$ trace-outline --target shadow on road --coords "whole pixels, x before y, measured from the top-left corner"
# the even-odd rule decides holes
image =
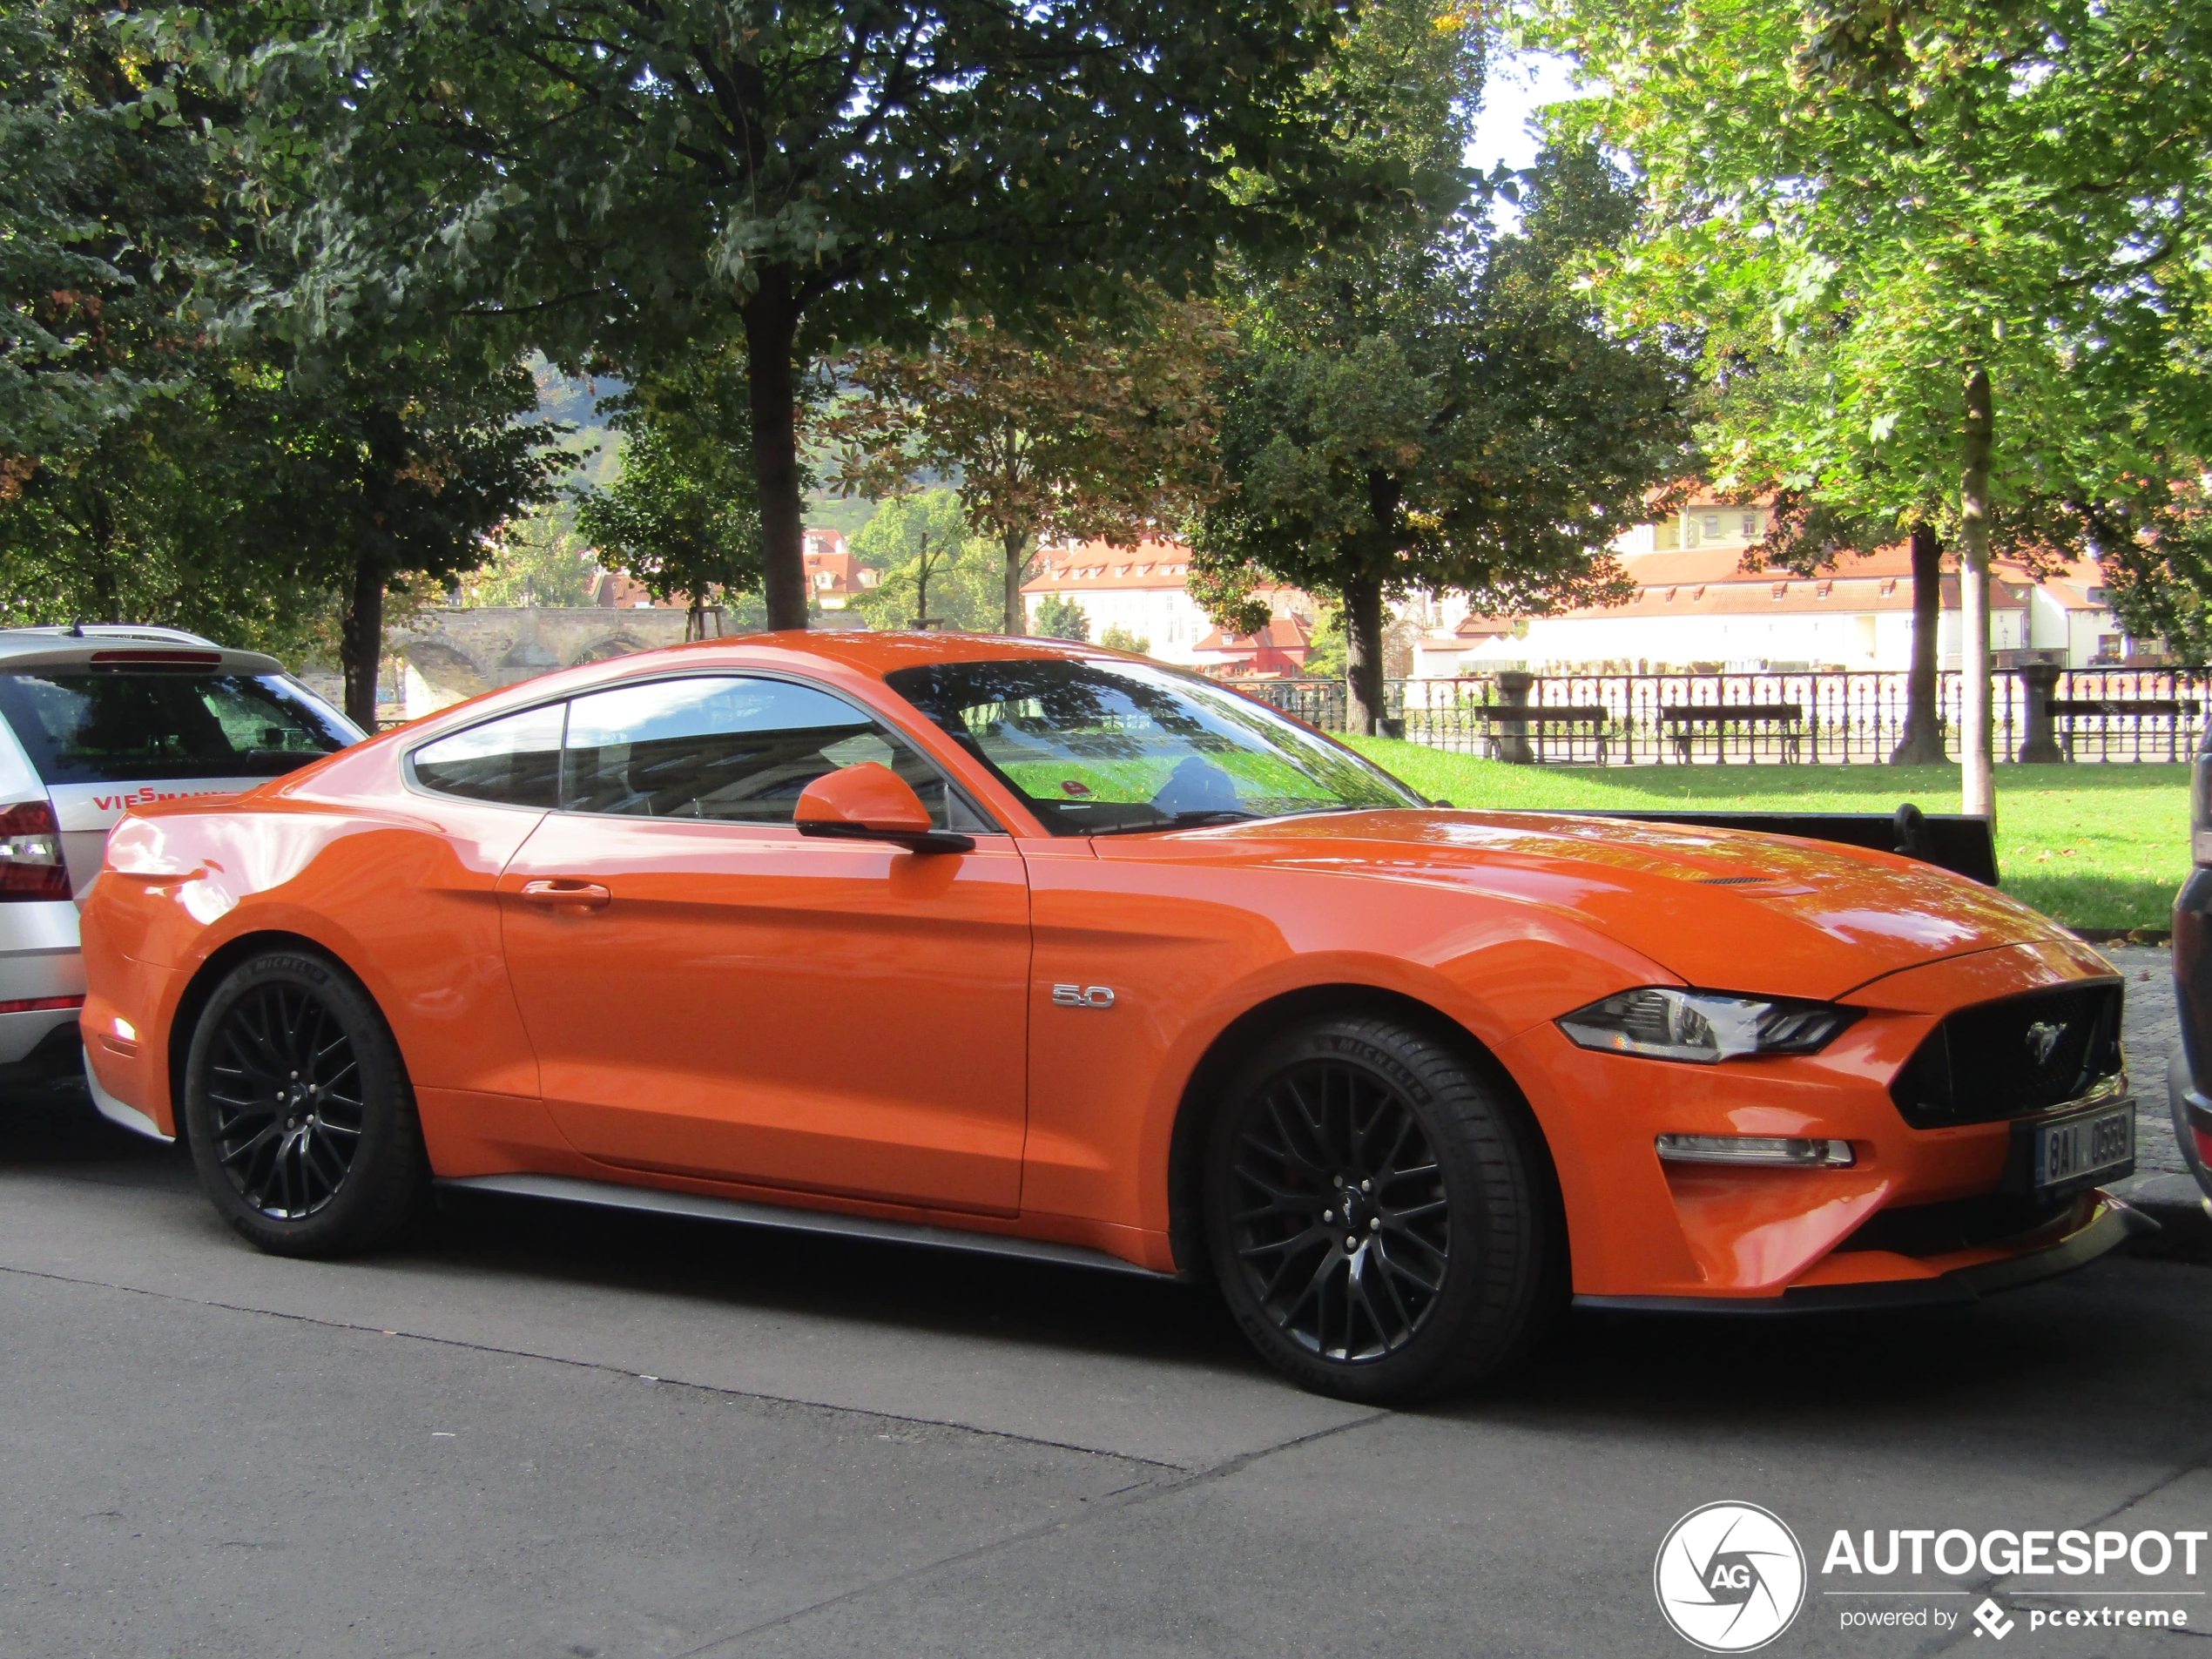
[[[2197,1452],[2212,1433],[2212,1271],[2162,1263],[2115,1260],[1962,1311],[1791,1319],[1574,1313],[1527,1368],[1469,1395],[1423,1407],[1424,1416],[1533,1426],[1659,1429],[1815,1428],[1852,1436],[1912,1419],[1992,1428],[2064,1409],[2072,1453]],[[1255,1375],[1263,1372],[1217,1300],[1204,1288],[950,1252],[473,1194],[442,1202],[440,1213],[408,1246],[375,1259],[380,1269],[429,1275],[487,1273],[695,1301],[701,1309],[777,1312]],[[200,1224],[192,1174],[185,1155],[117,1130],[68,1095],[0,1104],[0,1177],[18,1174],[137,1188]]]

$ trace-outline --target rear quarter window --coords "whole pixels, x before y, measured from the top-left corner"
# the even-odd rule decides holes
[[[559,802],[562,741],[568,705],[556,703],[498,718],[433,741],[413,752],[410,763],[415,781],[425,789],[486,803],[550,809]]]
[[[360,739],[361,734],[334,711],[281,678],[174,671],[49,670],[0,674],[0,711],[46,785],[280,776]]]

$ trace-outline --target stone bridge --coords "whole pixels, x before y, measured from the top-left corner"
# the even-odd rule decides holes
[[[551,671],[684,642],[688,612],[680,607],[505,607],[427,610],[411,626],[390,637],[383,694],[397,691],[392,714],[411,719],[488,691],[505,687]],[[719,632],[720,612],[710,610],[705,620],[709,635]]]

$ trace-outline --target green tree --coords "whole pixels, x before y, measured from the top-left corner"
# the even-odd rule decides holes
[[[0,626],[87,621],[155,623],[187,628],[231,644],[270,650],[295,659],[314,647],[333,611],[333,597],[307,548],[280,549],[243,528],[267,523],[272,484],[262,422],[253,414],[266,388],[192,380],[127,411],[113,410],[87,435],[23,470],[11,499],[0,505]]]
[[[457,592],[460,604],[468,607],[532,606],[566,607],[590,604],[604,568],[576,523],[576,509],[570,502],[554,502],[542,506],[500,528],[490,558],[482,568],[460,578]]]
[[[211,354],[194,378],[104,424],[93,440],[44,457],[0,513],[0,577],[10,597],[0,613],[19,622],[91,619],[170,623],[296,657],[328,650],[344,670],[348,714],[372,724],[388,592],[416,604],[486,559],[500,526],[529,504],[550,499],[553,476],[565,467],[552,428],[519,419],[536,408],[530,376],[518,366],[487,377],[446,354],[377,362],[371,372],[343,359],[314,359],[284,367],[233,360],[219,376]]]
[[[612,401],[610,425],[626,440],[620,473],[611,487],[583,496],[578,513],[578,529],[597,547],[602,563],[629,574],[664,604],[679,597],[688,605],[687,637],[703,636],[705,605],[717,594],[731,597],[759,590],[762,567],[760,517],[747,443],[746,381],[741,351],[727,347],[701,353],[637,381]]]
[[[108,421],[127,418],[146,396],[179,389],[197,372],[203,354],[193,326],[179,311],[196,271],[227,249],[235,233],[192,121],[209,112],[204,98],[177,66],[148,53],[125,10],[81,0],[21,0],[0,10],[0,500],[10,496],[43,456],[70,448],[85,454]]]
[[[1547,38],[1575,56],[1601,93],[1567,106],[1572,126],[1622,147],[1642,169],[1653,222],[1604,280],[1619,316],[1703,325],[1710,362],[1753,340],[1818,359],[1817,396],[1777,400],[1722,454],[1745,477],[1772,477],[1847,515],[1943,522],[1963,564],[1966,810],[1993,815],[1986,591],[1993,543],[2007,516],[2114,545],[2139,542],[2171,508],[2170,479],[2190,476],[2207,449],[2202,314],[2208,127],[2212,126],[2212,16],[2156,0],[1923,0],[1889,9],[1719,0],[1686,11],[1666,0],[1551,0]]]
[[[917,344],[954,309],[1008,320],[1042,310],[1073,314],[1143,275],[1177,291],[1206,282],[1225,234],[1253,241],[1311,210],[1339,216],[1355,188],[1317,172],[1330,112],[1308,99],[1305,73],[1339,37],[1341,0],[1046,0],[1021,7],[957,0],[337,0],[320,7],[256,0],[189,14],[190,49],[223,64],[254,104],[238,140],[256,163],[302,172],[311,187],[280,204],[282,231],[314,258],[307,276],[267,296],[312,327],[341,330],[379,309],[455,307],[513,317],[563,362],[604,351],[637,368],[671,361],[694,339],[742,334],[768,611],[778,626],[805,625],[797,411],[805,363],[877,340]]]
[[[406,352],[368,362],[336,354],[313,356],[287,372],[263,410],[270,485],[238,532],[271,549],[297,549],[300,566],[336,595],[347,712],[360,724],[373,725],[389,590],[418,602],[447,589],[491,556],[499,528],[532,506],[550,501],[570,461],[558,446],[563,428],[525,419],[537,408],[534,378],[519,361],[486,373],[472,349],[417,340]]]
[[[371,720],[387,591],[432,590],[485,556],[488,533],[547,489],[549,429],[518,420],[536,407],[530,378],[481,332],[427,325],[301,349],[273,332],[208,327],[200,300],[225,286],[280,286],[298,272],[289,247],[263,232],[299,173],[265,170],[247,192],[234,152],[206,138],[234,120],[237,107],[205,70],[164,51],[165,11],[34,2],[0,14],[0,152],[11,177],[0,230],[0,543],[19,610],[186,623],[244,643],[312,644],[334,632],[354,718]]]
[[[988,546],[971,543],[959,497],[949,489],[935,489],[918,496],[886,500],[853,542],[853,552],[867,564],[884,572],[877,585],[852,602],[873,626],[886,628],[948,627],[965,631],[989,631],[997,623],[997,583]]]
[[[1140,635],[1123,624],[1118,623],[1109,625],[1097,643],[1108,649],[1139,655],[1149,654],[1151,642],[1148,637]]]
[[[80,1],[24,0],[0,17],[0,616],[11,622],[158,621],[295,654],[327,607],[327,596],[289,550],[240,536],[238,523],[267,493],[253,410],[276,377],[251,354],[213,347],[185,305],[195,273],[233,254],[242,227],[194,125],[211,111],[205,88],[148,50],[126,11]]]
[[[1058,594],[1047,594],[1039,602],[1035,620],[1035,633],[1042,637],[1088,642],[1090,631],[1089,618],[1079,603]]]
[[[1461,589],[1486,610],[1527,614],[1620,597],[1624,579],[1604,550],[1615,534],[1643,516],[1647,493],[1685,468],[1687,432],[1676,362],[1655,342],[1610,335],[1574,280],[1583,250],[1622,235],[1635,219],[1634,196],[1595,152],[1548,153],[1529,179],[1521,233],[1494,238],[1460,212],[1425,212],[1379,246],[1318,260],[1258,292],[1239,323],[1245,350],[1231,376],[1222,448],[1232,489],[1199,519],[1195,538],[1201,597],[1224,627],[1247,633],[1265,619],[1251,590],[1264,576],[1342,601],[1351,729],[1371,732],[1383,708],[1385,600],[1412,590]],[[1468,107],[1480,74],[1472,44],[1458,72]],[[1463,116],[1454,115],[1439,140],[1456,147]]]
[[[881,496],[925,475],[954,476],[972,526],[1000,547],[1002,631],[1017,635],[1027,629],[1022,589],[1045,538],[1103,539],[1128,547],[1185,517],[1213,493],[1219,475],[1213,448],[1219,409],[1214,391],[1226,333],[1211,305],[1137,293],[1108,320],[1065,317],[1032,337],[984,321],[949,328],[923,353],[872,348],[847,360],[842,378],[856,388],[824,426],[843,446],[838,467],[847,490]]]

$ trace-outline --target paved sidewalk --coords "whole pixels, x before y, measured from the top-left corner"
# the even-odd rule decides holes
[[[1817,1563],[1836,1529],[2202,1527],[2212,1494],[2212,1281],[2201,1268],[2125,1258],[1943,1315],[1777,1321],[1588,1315],[1522,1376],[1420,1412],[1371,1412],[1296,1393],[1257,1365],[1214,1300],[1191,1288],[977,1258],[516,1204],[471,1207],[399,1251],[335,1264],[260,1257],[216,1222],[177,1156],[85,1119],[0,1127],[0,1656],[514,1656],[517,1659],[1238,1659],[1252,1655],[1676,1658],[1694,1652],[1663,1626],[1651,1592],[1653,1552],[1678,1516],[1723,1498],[1764,1504],[1787,1520]],[[1827,1579],[1775,1654],[1902,1659],[1989,1642],[1843,1629]],[[2063,1648],[2015,1638],[2003,1652],[2184,1653],[2188,1635],[2122,1630]],[[1966,1605],[1989,1593],[2021,1615],[2054,1593],[1979,1577],[1922,1585]]]
[[[2167,1095],[2166,1074],[2168,1059],[2181,1043],[2178,1010],[2173,986],[2170,947],[2107,945],[2097,948],[2128,979],[2123,1032],[2130,1074],[2138,1103],[2137,1174],[2133,1183],[2122,1184],[2122,1193],[2149,1193],[2162,1197],[2194,1197],[2193,1187],[2181,1187],[2170,1177],[2190,1182],[2186,1163],[2177,1145]]]

